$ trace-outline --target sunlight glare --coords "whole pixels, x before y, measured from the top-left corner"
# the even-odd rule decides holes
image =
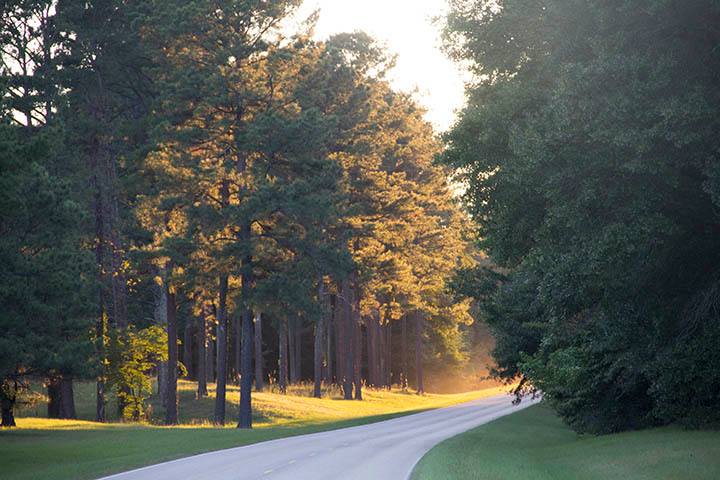
[[[440,132],[452,126],[455,111],[463,106],[464,80],[468,78],[456,65],[443,54],[440,48],[439,27],[433,24],[433,19],[443,15],[447,10],[447,0],[305,0],[296,17],[298,23],[317,9],[321,10],[315,36],[320,40],[336,33],[360,30],[365,31],[387,45],[391,53],[397,54],[397,64],[389,75],[394,87],[407,92],[416,92],[416,98],[428,111],[426,117]]]

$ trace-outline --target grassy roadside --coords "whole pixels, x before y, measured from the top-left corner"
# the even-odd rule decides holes
[[[340,400],[336,391],[327,391],[325,398],[317,399],[306,396],[308,387],[298,386],[288,395],[267,392],[254,394],[256,428],[251,431],[241,431],[234,428],[238,399],[237,388],[231,388],[228,397],[228,427],[212,429],[207,420],[212,412],[213,398],[198,400],[191,396],[195,385],[184,381],[180,387],[180,408],[182,425],[177,427],[115,423],[103,424],[81,420],[73,421],[52,420],[28,415],[42,414],[44,406],[40,405],[18,417],[18,429],[0,431],[0,463],[3,480],[56,479],[87,479],[185,456],[290,436],[317,432],[374,422],[429,409],[442,407],[504,392],[503,387],[453,395],[418,395],[397,391],[381,391],[365,390],[363,402]],[[91,411],[91,387],[80,384],[76,393],[79,416],[88,416]]]
[[[451,479],[456,480],[575,480],[579,479],[686,480],[712,480],[720,478],[720,431],[689,431],[674,427],[668,427],[603,436],[578,435],[568,429],[548,407],[539,405],[497,420],[448,440],[438,445],[422,458],[413,473],[413,480]]]

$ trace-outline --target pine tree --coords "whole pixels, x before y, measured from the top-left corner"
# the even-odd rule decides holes
[[[2,164],[2,189],[0,193],[1,231],[0,254],[4,267],[0,276],[2,313],[0,320],[3,336],[0,342],[0,376],[2,383],[0,393],[3,409],[3,426],[14,426],[13,407],[24,387],[27,375],[62,379],[58,410],[58,416],[74,417],[71,378],[87,374],[92,345],[86,333],[91,319],[90,284],[84,280],[91,269],[91,258],[82,247],[82,220],[84,212],[74,197],[69,181],[49,174],[53,158],[51,144],[63,140],[49,132],[36,132],[30,135],[25,129],[3,122],[0,126],[0,157]]]

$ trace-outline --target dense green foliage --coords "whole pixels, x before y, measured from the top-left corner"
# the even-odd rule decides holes
[[[122,418],[136,421],[147,418],[146,401],[153,391],[151,373],[159,361],[167,361],[167,333],[159,326],[151,326],[137,331],[132,327],[118,339],[110,344],[108,355],[108,376],[109,384],[115,388],[119,402],[122,407]]]
[[[443,442],[431,449],[420,461],[413,472],[412,479],[417,480],[451,478],[459,480],[603,480],[611,478],[630,478],[634,480],[683,479],[711,480],[717,478],[720,473],[717,457],[720,452],[720,431],[690,431],[675,427],[662,427],[636,432],[626,432],[601,437],[581,436],[570,430],[548,406],[534,406],[464,433]]]
[[[26,376],[36,375],[52,378],[61,375],[87,375],[93,372],[88,361],[91,351],[89,282],[85,276],[92,266],[92,259],[82,245],[80,227],[84,214],[68,182],[51,173],[54,157],[50,147],[59,139],[50,133],[36,136],[0,121],[0,209],[3,213],[0,222],[0,262],[3,266],[0,276],[0,302],[3,306],[0,318],[0,377],[2,381],[0,396],[4,407],[15,402],[24,389]],[[12,421],[4,416],[3,423]]]
[[[455,0],[444,33],[450,54],[471,64],[477,80],[467,91],[468,103],[449,135],[443,162],[455,168],[467,187],[465,200],[479,227],[480,244],[502,270],[467,272],[460,283],[462,290],[484,300],[484,313],[497,338],[498,375],[505,378],[522,377],[530,389],[538,389],[568,423],[577,431],[610,432],[675,421],[698,425],[720,422],[720,289],[720,200],[718,184],[720,141],[720,3],[711,0],[509,1]]]
[[[473,265],[473,246],[462,235],[462,215],[443,168],[431,162],[441,146],[412,96],[394,90],[385,77],[394,59],[368,35],[359,32],[337,35],[322,41],[313,39],[314,14],[292,32],[284,25],[301,2],[294,0],[212,0],[130,1],[12,0],[0,6],[0,117],[2,243],[0,376],[3,380],[3,423],[10,423],[17,396],[30,376],[48,388],[48,416],[74,417],[72,379],[96,379],[96,420],[106,421],[109,392],[115,393],[122,418],[144,418],[152,379],[157,374],[166,424],[178,423],[177,376],[199,378],[198,397],[207,396],[206,383],[218,381],[215,423],[224,424],[227,382],[240,381],[242,394],[237,426],[250,428],[252,382],[260,390],[268,374],[285,382],[289,349],[291,381],[307,378],[300,351],[313,337],[313,375],[319,397],[321,381],[343,383],[346,396],[361,399],[363,383],[389,388],[393,382],[408,386],[410,354],[415,353],[415,381],[422,392],[422,364],[457,365],[467,360],[469,345],[466,326],[472,322],[468,299],[451,297],[445,287],[455,269]],[[261,319],[267,327],[264,334],[254,324]]]

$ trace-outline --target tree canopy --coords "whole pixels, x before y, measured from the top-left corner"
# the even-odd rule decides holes
[[[445,23],[445,42],[450,55],[469,64],[477,79],[467,90],[468,104],[445,139],[448,146],[442,157],[466,186],[465,201],[478,226],[477,239],[498,267],[465,274],[460,289],[482,300],[484,315],[497,336],[498,375],[506,379],[523,378],[523,385],[539,391],[577,431],[609,432],[674,421],[701,424],[717,422],[720,331],[718,303],[719,240],[718,193],[720,97],[719,3],[715,1],[507,1],[455,0]]]
[[[45,384],[50,398],[74,417],[72,379],[96,380],[96,420],[106,421],[109,398],[118,398],[119,416],[137,421],[150,414],[144,403],[152,393],[162,398],[165,424],[178,423],[177,377],[198,379],[198,396],[207,396],[207,382],[216,382],[215,424],[224,424],[226,382],[240,382],[239,428],[252,427],[252,383],[260,390],[268,373],[283,383],[313,377],[319,397],[321,385],[342,384],[347,398],[362,399],[362,386],[409,385],[409,355],[415,352],[415,386],[423,391],[422,364],[455,365],[468,361],[470,304],[445,288],[455,269],[472,267],[475,247],[464,236],[463,215],[447,177],[447,169],[432,162],[442,145],[413,96],[394,89],[386,77],[394,58],[371,37],[359,31],[314,40],[314,14],[292,33],[284,23],[301,2],[294,0],[63,1],[19,0],[2,4],[1,123],[0,136],[3,190],[0,199],[3,261],[0,359],[4,424],[10,422],[17,395],[29,377]],[[312,336],[314,367],[308,370],[301,353]],[[158,392],[152,392],[151,377],[158,375]],[[408,321],[416,343],[408,345]]]

